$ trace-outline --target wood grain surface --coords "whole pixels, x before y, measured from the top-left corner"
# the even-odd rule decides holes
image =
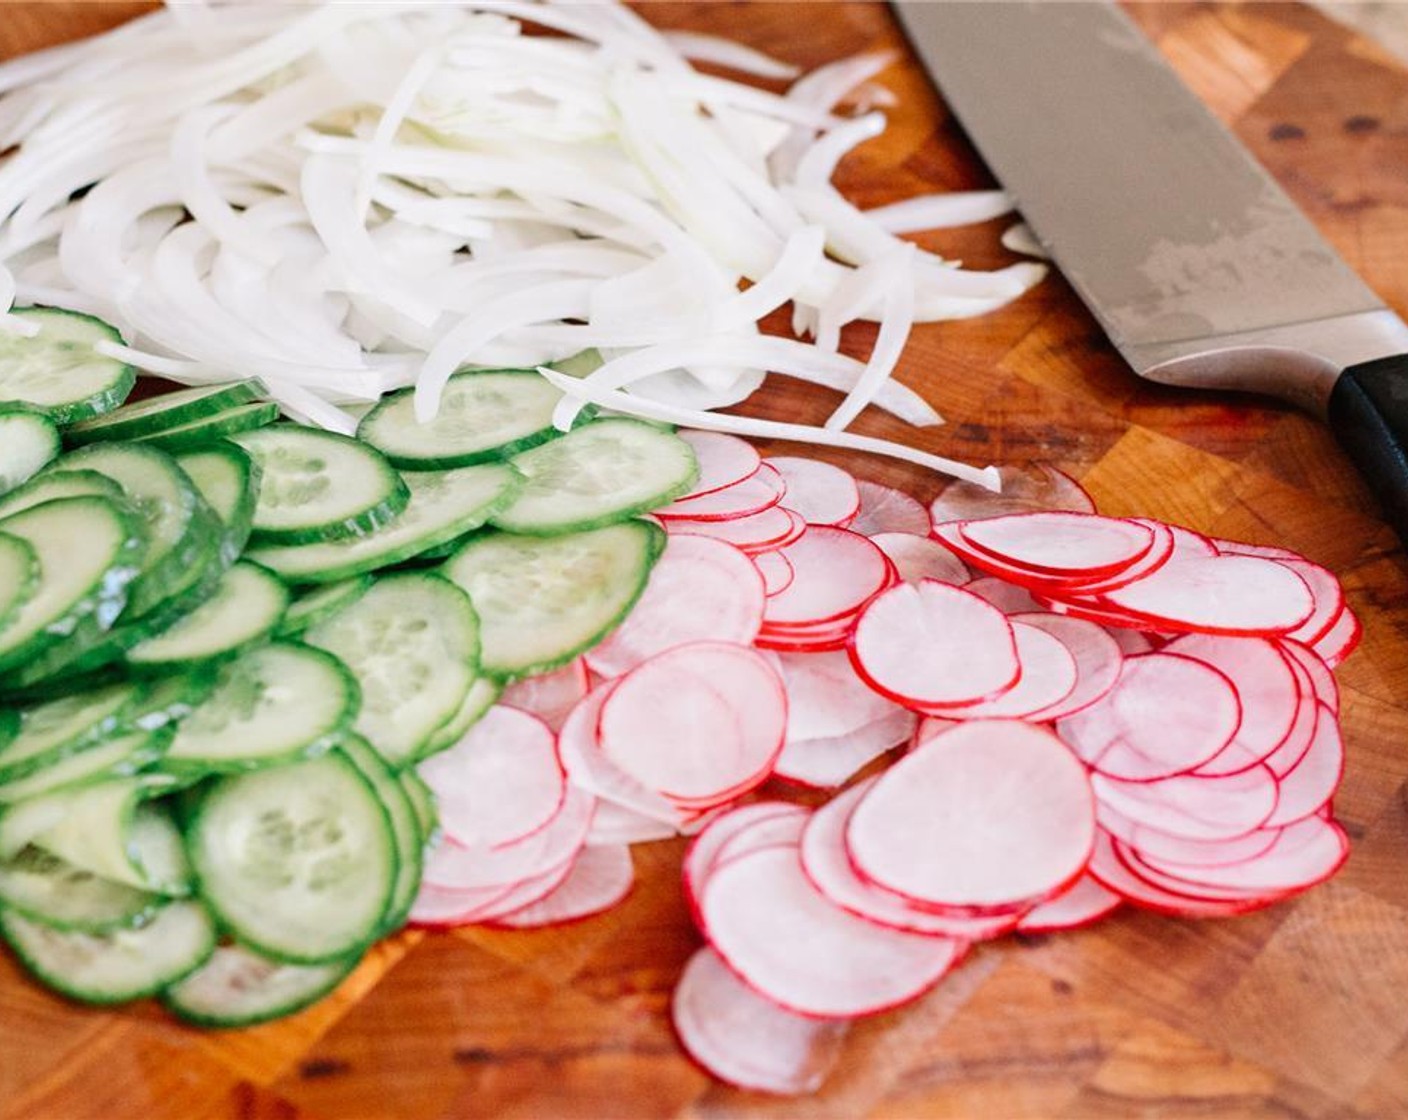
[[[1239,920],[1187,922],[1127,910],[1087,931],[985,944],[929,997],[853,1031],[841,1067],[817,1097],[786,1102],[718,1087],[683,1058],[667,1024],[670,989],[697,941],[678,890],[679,842],[637,847],[638,889],[616,912],[556,932],[405,933],[381,946],[330,1000],[288,1021],[243,1032],[205,1034],[173,1024],[155,1006],[106,1012],[76,1008],[26,983],[8,956],[0,955],[0,1120],[227,1117],[422,1120],[438,1117],[1365,1117],[1408,1117],[1408,565],[1365,490],[1321,426],[1276,404],[1148,386],[1131,376],[1067,286],[1057,277],[998,315],[918,330],[899,373],[947,414],[947,427],[921,435],[868,415],[859,427],[975,462],[1045,459],[1078,475],[1110,514],[1152,514],[1222,536],[1290,546],[1339,572],[1366,627],[1364,644],[1340,672],[1350,762],[1337,809],[1355,842],[1351,860],[1337,879],[1297,900]],[[1259,157],[1352,264],[1401,313],[1408,315],[1408,72],[1368,42],[1301,6],[1177,4],[1130,7],[1180,73]],[[888,133],[846,159],[839,181],[863,205],[879,204],[925,190],[988,186],[988,176],[912,59],[903,53],[879,80],[899,98]],[[724,31],[807,67],[869,47],[903,48],[885,7],[873,3],[645,4],[646,16],[662,25]],[[133,6],[10,3],[0,9],[0,54],[15,53],[121,21]],[[820,422],[835,404],[834,396],[775,380],[749,410]],[[980,268],[1006,263],[997,222],[924,240]],[[859,474],[931,494],[935,482],[893,464],[845,459]],[[862,353],[871,339],[856,329],[846,343]]]

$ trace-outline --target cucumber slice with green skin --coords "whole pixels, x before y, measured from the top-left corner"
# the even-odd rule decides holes
[[[46,413],[27,406],[12,404],[0,404],[0,494],[6,494],[27,481],[60,454],[61,442],[58,426]]]
[[[604,639],[619,624],[641,595],[652,567],[664,547],[664,532],[649,522],[633,521],[581,533],[554,537],[535,537],[491,532],[472,538],[444,564],[443,573],[467,591],[481,622],[481,671],[506,680],[537,674],[566,663]]]
[[[164,802],[145,801],[138,804],[132,818],[128,846],[131,862],[152,891],[170,897],[186,897],[192,893],[192,874],[182,835],[173,821],[170,811]]]
[[[0,521],[0,531],[24,540],[37,554],[39,578],[32,592],[0,632],[0,673],[8,673],[64,641],[90,641],[109,628],[128,602],[128,590],[137,575],[143,545],[140,531],[133,519],[108,500],[97,497],[77,497],[48,502]]]
[[[72,445],[81,445],[101,440],[127,440],[153,435],[256,400],[262,391],[258,381],[246,380],[216,385],[200,386],[152,396],[139,401],[129,402],[98,418],[73,424],[65,431],[65,439]]]
[[[391,898],[397,871],[396,843],[387,811],[370,784],[344,754],[333,751],[317,758],[216,779],[196,804],[186,841],[202,893],[221,923],[241,941],[276,960],[304,964],[331,963],[361,949],[375,939]]]
[[[433,733],[427,744],[417,755],[417,762],[454,745],[479,721],[498,699],[502,692],[502,686],[487,676],[475,680],[459,709],[450,719]]]
[[[415,816],[423,847],[432,843],[438,837],[439,827],[438,810],[433,792],[413,768],[408,768],[397,772],[397,778],[406,794]]]
[[[144,436],[136,437],[136,441],[160,447],[170,452],[190,450],[208,444],[211,440],[268,427],[278,419],[281,410],[276,402],[251,402],[189,423]]]
[[[0,906],[10,909],[31,921],[59,930],[101,933],[145,924],[168,900],[158,895],[106,880],[70,865],[40,848],[27,846],[10,859],[0,863]]]
[[[209,695],[217,680],[216,666],[198,666],[189,671],[170,674],[164,677],[146,681],[144,694],[124,717],[124,722],[134,728],[147,731],[154,731],[177,724],[189,716]]]
[[[328,618],[361,597],[372,585],[372,578],[368,573],[305,590],[293,600],[275,631],[277,637],[298,637],[309,628]]]
[[[446,384],[436,417],[422,424],[414,416],[414,389],[399,390],[386,396],[362,419],[357,428],[357,437],[382,451],[394,465],[408,470],[443,469],[502,459],[560,436],[551,417],[563,394],[533,370],[478,370],[457,373]]]
[[[241,561],[226,572],[212,596],[161,633],[138,643],[126,653],[127,664],[135,671],[163,671],[230,655],[264,638],[274,630],[287,607],[291,596],[286,586],[273,574],[257,564]]]
[[[177,463],[188,475],[223,526],[220,548],[221,559],[227,567],[240,557],[252,531],[254,512],[260,484],[260,471],[250,454],[228,440],[217,440],[199,450],[177,455]]]
[[[38,557],[32,546],[23,539],[0,532],[0,632],[18,612],[20,608],[32,595],[39,582],[40,572]]]
[[[93,692],[73,694],[31,707],[21,712],[19,731],[0,752],[0,782],[6,782],[34,773],[73,752],[123,732],[127,715],[140,700],[143,691],[135,682],[110,686]]]
[[[477,528],[510,503],[523,480],[509,464],[496,463],[443,471],[408,472],[405,478],[411,496],[408,506],[395,520],[366,536],[291,547],[258,547],[248,556],[292,581],[318,583],[340,580],[396,564],[437,546],[450,542]]]
[[[216,930],[207,910],[197,902],[177,901],[163,907],[145,925],[98,934],[60,931],[31,921],[12,911],[0,912],[0,929],[28,970],[48,986],[73,999],[96,1004],[113,1004],[154,994],[194,971],[209,958],[216,945]]]
[[[39,326],[39,333],[29,339],[13,334],[0,334],[0,400],[22,401],[45,409],[58,425],[68,425],[109,412],[122,403],[135,385],[136,373],[134,367],[95,352],[97,342],[123,342],[116,328],[92,316],[57,308],[29,307],[13,309],[13,314]]]
[[[92,469],[118,482],[137,509],[146,527],[147,546],[141,560],[141,573],[133,585],[123,621],[137,620],[198,579],[190,574],[209,549],[214,517],[191,481],[170,456],[156,448],[130,443],[96,443],[70,453],[49,470]]]
[[[20,716],[17,709],[8,707],[0,707],[0,751],[9,744],[19,732],[20,726]]]
[[[222,667],[211,694],[179,725],[163,760],[163,769],[173,773],[235,772],[289,762],[329,747],[337,736],[354,722],[361,698],[355,679],[336,657],[322,650],[291,642],[275,642],[250,650]]]
[[[447,580],[431,573],[402,573],[381,578],[356,602],[306,632],[304,641],[333,653],[357,679],[363,702],[354,728],[395,768],[410,764],[435,731],[458,711],[476,677],[479,647],[478,623],[467,594]]]
[[[235,435],[233,441],[248,451],[261,468],[262,478],[254,515],[254,537],[259,544],[302,544],[368,534],[391,522],[407,505],[411,494],[401,477],[379,452],[349,437],[315,429],[281,424]]]
[[[49,501],[76,496],[102,496],[122,508],[126,502],[122,488],[110,478],[91,470],[66,470],[58,473],[45,472],[7,494],[0,501],[0,519]]]
[[[299,965],[278,962],[239,944],[219,945],[209,960],[193,973],[165,990],[161,1000],[176,1016],[195,1025],[218,1028],[244,1027],[284,1017],[310,1006],[331,992],[362,960],[359,953],[339,961],[318,965]]]
[[[415,810],[396,775],[366,741],[355,735],[346,735],[337,746],[347,756],[370,783],[386,809],[395,841],[398,860],[397,874],[387,910],[382,920],[378,936],[384,936],[399,930],[405,923],[420,888],[424,857],[424,847]]]
[[[97,741],[25,777],[0,784],[0,805],[12,804],[71,786],[109,777],[121,777],[144,771],[161,758],[171,735],[170,729],[154,732],[134,731],[109,739]]]
[[[570,432],[560,438],[515,456],[511,462],[528,480],[511,505],[490,520],[498,528],[519,534],[552,535],[581,531],[623,521],[666,504],[689,491],[698,477],[697,462],[690,446],[672,432],[633,419],[615,418],[594,421]]]
[[[77,827],[94,834],[101,832],[105,818],[116,816],[124,821],[116,831],[124,830],[138,799],[145,793],[163,792],[163,777],[145,775],[140,778],[105,779],[26,799],[0,810],[0,860],[9,860],[28,845],[37,844],[55,855],[68,859],[58,848],[40,842],[43,837]],[[104,851],[101,858],[123,860],[126,871],[123,875],[109,876],[88,857],[69,860],[75,867],[141,887],[146,883],[131,883],[132,868],[126,864],[126,853],[113,857],[110,851]],[[126,840],[121,840],[115,848],[126,849]],[[61,838],[56,843],[62,847],[70,840]]]

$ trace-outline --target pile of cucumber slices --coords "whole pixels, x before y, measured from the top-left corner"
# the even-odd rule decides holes
[[[531,370],[457,373],[435,421],[417,424],[409,391],[388,396],[362,418],[357,439],[280,421],[254,381],[193,388],[124,405],[135,371],[94,347],[117,333],[96,318],[38,307],[16,312],[39,326],[34,337],[0,336],[0,709],[0,930],[34,976],[73,999],[106,1004],[157,994],[181,1017],[211,1026],[248,1024],[294,1011],[329,991],[377,939],[401,927],[418,890],[423,853],[435,830],[434,802],[413,764],[457,742],[511,681],[557,668],[607,636],[634,604],[663,545],[663,531],[640,515],[690,490],[697,472],[691,448],[666,428],[626,418],[591,417],[564,435],[550,421],[560,394]]]

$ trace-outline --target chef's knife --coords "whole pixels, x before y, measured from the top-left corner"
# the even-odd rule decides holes
[[[1105,0],[972,3],[895,0],[898,17],[950,106],[1033,230],[1135,371],[1148,379],[1178,385],[1276,394],[1326,418],[1382,502],[1401,537],[1408,542],[1408,326],[1348,267],[1270,177],[1178,78],[1130,18]]]

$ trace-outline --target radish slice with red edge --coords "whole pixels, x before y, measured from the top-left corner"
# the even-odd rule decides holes
[[[908,741],[914,733],[917,718],[914,712],[893,707],[889,712],[865,726],[840,736],[788,741],[774,765],[774,777],[813,789],[828,789],[840,786],[876,758]]]
[[[1258,856],[1270,847],[1278,834],[1278,829],[1261,828],[1232,839],[1215,841],[1198,841],[1172,836],[1126,818],[1105,804],[1100,804],[1098,814],[1101,827],[1128,846],[1161,862],[1202,866],[1239,862]]]
[[[467,915],[464,924],[494,924],[503,917],[547,898],[565,882],[575,864],[575,854],[553,866],[517,882],[511,892]]]
[[[765,592],[764,580],[752,560],[735,546],[706,537],[672,536],[651,572],[643,594],[619,627],[585,656],[592,670],[605,677],[617,677],[657,654],[680,645],[705,640],[750,644],[757,635],[764,616]]]
[[[1135,521],[1110,518],[1088,513],[1048,512],[1022,514],[958,523],[958,530],[969,546],[1011,565],[1058,577],[1110,576],[1125,570],[1151,550],[1155,536],[1147,526]]]
[[[846,847],[859,876],[921,909],[978,915],[1034,905],[1061,892],[1078,877],[1089,856],[1095,830],[1095,803],[1085,767],[1052,732],[1013,719],[969,722],[936,736],[884,773],[855,808],[846,830]]]
[[[1220,553],[1246,555],[1278,560],[1298,560],[1302,558],[1297,552],[1277,546],[1270,546],[1246,542],[1232,541],[1220,538],[1209,538]]]
[[[413,925],[431,927],[451,927],[469,924],[471,917],[485,907],[508,896],[514,891],[516,884],[510,882],[482,888],[463,890],[440,887],[432,883],[422,882],[407,920]]]
[[[675,434],[691,446],[698,464],[699,476],[694,487],[686,497],[694,497],[713,492],[738,483],[754,474],[761,464],[761,456],[751,443],[738,437],[723,433],[686,429],[681,429]]]
[[[682,518],[710,521],[725,521],[762,512],[779,504],[786,490],[786,485],[780,473],[764,462],[753,475],[729,486],[701,495],[680,499],[654,511],[655,516],[663,520]]]
[[[845,838],[848,822],[856,806],[878,779],[871,778],[847,790],[814,812],[805,824],[799,852],[803,871],[814,887],[835,905],[862,919],[884,927],[932,936],[946,936],[968,941],[982,940],[998,936],[1012,929],[1018,920],[1015,914],[974,918],[933,914],[909,906],[900,898],[871,886],[857,875],[847,852]]]
[[[501,847],[519,841],[546,826],[558,812],[566,795],[567,779],[558,757],[555,735],[541,719],[513,708],[498,705],[491,707],[456,745],[420,763],[418,773],[436,795],[441,828],[450,839],[465,847]]]
[[[849,657],[843,652],[807,654],[779,653],[775,661],[786,689],[788,700],[787,735],[788,741],[842,736],[897,710],[895,703],[878,694],[859,677]]]
[[[1337,577],[1325,567],[1300,558],[1279,560],[1282,564],[1298,574],[1308,586],[1315,601],[1315,608],[1311,616],[1298,628],[1286,636],[1310,646],[1325,635],[1338,620],[1346,602],[1343,589]]]
[[[967,591],[926,579],[917,585],[900,584],[875,597],[865,609],[854,630],[850,654],[860,676],[876,690],[902,704],[918,709],[969,704],[998,695],[1015,685],[1021,670],[1012,626],[999,610]]]
[[[626,673],[601,706],[598,734],[602,752],[618,767],[650,789],[671,797],[701,801],[736,796],[764,780],[784,742],[787,716],[787,695],[779,677],[764,655],[748,647],[714,642],[700,642],[669,649]]]
[[[740,1089],[786,1095],[811,1093],[820,1087],[837,1062],[849,1024],[844,1021],[824,1021],[797,1015],[758,994],[731,972],[710,948],[701,948],[691,957],[674,991],[671,1005],[672,1025],[686,1053],[710,1075]]]
[[[968,584],[972,577],[965,564],[942,545],[927,536],[896,533],[873,534],[870,539],[883,551],[893,564],[900,580],[911,583],[927,578],[959,586]]]
[[[675,825],[645,815],[609,800],[599,799],[591,828],[585,842],[587,847],[628,845],[672,838],[678,833]]]
[[[1056,733],[1089,765],[1109,777],[1129,782],[1149,782],[1192,771],[1224,750],[1236,734],[1243,718],[1236,690],[1225,674],[1199,660],[1162,651],[1123,659],[1117,683],[1100,701],[1057,723]]]
[[[807,529],[806,523],[801,517],[782,506],[775,506],[758,513],[723,521],[706,521],[676,518],[663,522],[666,531],[672,535],[690,535],[710,537],[735,545],[746,552],[760,552],[777,550],[798,539]]]
[[[1334,669],[1346,659],[1358,645],[1362,637],[1362,624],[1353,610],[1346,606],[1339,618],[1326,634],[1311,644],[1311,648],[1322,660],[1328,668]]]
[[[942,708],[942,714],[955,719],[981,719],[1012,718],[1032,720],[1036,712],[1056,707],[1073,693],[1078,680],[1078,670],[1074,656],[1060,640],[1043,629],[1011,619],[1021,673],[1015,685],[996,697],[967,706]]]
[[[1016,631],[1017,624],[1024,624],[1044,631],[1061,642],[1074,659],[1077,671],[1077,681],[1072,690],[1060,700],[1045,708],[1030,713],[1027,718],[1034,722],[1052,722],[1086,709],[1107,695],[1113,688],[1120,675],[1124,656],[1118,644],[1105,629],[1093,623],[1046,613],[1022,613],[1008,616]]]
[[[794,570],[794,579],[786,589],[767,600],[763,624],[768,627],[809,625],[837,620],[856,611],[893,580],[893,568],[883,552],[867,538],[847,530],[822,526],[812,526],[783,552]]]
[[[590,682],[586,662],[580,657],[560,668],[516,681],[506,686],[500,698],[500,704],[535,715],[555,731],[559,731],[571,710],[589,692]]]
[[[695,837],[685,855],[682,865],[682,886],[697,925],[702,929],[698,908],[701,891],[707,879],[717,862],[719,853],[734,836],[765,820],[780,817],[793,817],[804,820],[809,814],[809,810],[796,804],[778,801],[762,801],[728,810],[714,820]]]
[[[948,483],[931,505],[930,514],[935,525],[947,522],[1004,516],[1014,513],[1048,511],[1094,512],[1095,504],[1083,487],[1067,474],[1055,468],[1041,465],[1028,469],[1012,466],[999,467],[1001,492],[996,494],[972,483],[957,479]]]
[[[1241,773],[1213,778],[1185,774],[1148,782],[1119,781],[1096,771],[1090,778],[1098,802],[1108,805],[1125,818],[1175,836],[1198,840],[1229,840],[1261,828],[1273,813],[1279,796],[1276,778],[1263,763]]]
[[[1186,538],[1180,538],[1169,525],[1145,519],[1132,519],[1148,528],[1153,536],[1150,549],[1133,564],[1113,576],[1072,581],[1064,590],[1056,589],[1053,594],[1092,596],[1133,584],[1145,578],[1162,567],[1175,556],[1181,539],[1186,543]]]
[[[1114,608],[1148,619],[1153,628],[1233,635],[1277,636],[1293,632],[1311,616],[1315,604],[1308,586],[1298,574],[1275,560],[1235,555],[1212,558],[1175,558],[1142,580],[1104,594],[1104,601]]]
[[[1086,873],[1065,891],[1024,914],[1015,927],[1018,933],[1048,933],[1085,926],[1105,917],[1119,907],[1123,900],[1120,895],[1106,887],[1096,879]]]
[[[1279,901],[1280,895],[1232,900],[1205,899],[1170,891],[1156,885],[1134,871],[1117,848],[1118,842],[1102,831],[1098,836],[1089,866],[1090,875],[1133,905],[1160,913],[1186,918],[1230,917],[1258,910]]]
[[[795,577],[795,572],[790,562],[780,551],[768,551],[755,554],[751,558],[763,580],[765,593],[769,597],[778,594],[789,586]]]
[[[886,929],[841,910],[819,893],[802,872],[796,847],[767,847],[714,867],[703,889],[701,909],[705,936],[727,966],[754,990],[783,1007],[803,1016],[836,1019],[879,1013],[915,999],[941,979],[960,958],[966,945],[963,941]]]
[[[1270,828],[1290,825],[1316,813],[1330,801],[1342,781],[1345,758],[1344,747],[1337,720],[1328,709],[1321,707],[1316,721],[1314,737],[1309,748],[1296,765],[1286,774],[1280,777],[1279,794],[1276,809],[1262,827]]]
[[[810,814],[771,816],[757,820],[736,831],[719,846],[715,854],[711,870],[724,866],[732,860],[766,848],[784,847],[794,849],[800,844]]]
[[[929,513],[921,503],[902,491],[865,480],[857,480],[860,508],[848,527],[853,531],[869,536],[894,532],[925,536],[929,533],[931,525]]]
[[[1022,614],[1041,611],[1042,607],[1025,587],[1004,580],[999,577],[985,575],[962,584],[970,592],[979,596],[1006,614]]]
[[[860,492],[855,479],[845,470],[820,460],[786,456],[773,456],[764,461],[779,472],[785,484],[788,506],[812,525],[843,526],[858,514],[861,504]]]
[[[601,913],[615,906],[628,896],[634,884],[634,871],[629,848],[624,845],[586,847],[579,853],[565,879],[540,900],[496,919],[495,924],[511,928],[541,928],[581,920]]]
[[[1310,682],[1312,691],[1319,701],[1337,714],[1339,710],[1339,688],[1331,669],[1314,650],[1294,640],[1282,639],[1277,642],[1281,651],[1303,671]]]

